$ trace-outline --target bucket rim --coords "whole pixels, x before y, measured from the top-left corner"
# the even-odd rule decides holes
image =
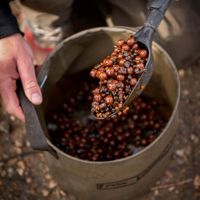
[[[150,144],[146,147],[140,151],[134,154],[124,158],[116,159],[118,160],[102,161],[93,161],[85,160],[78,158],[72,156],[68,154],[61,150],[52,143],[49,138],[46,137],[48,145],[50,145],[58,154],[58,158],[60,154],[63,156],[76,162],[79,162],[91,165],[106,165],[122,163],[127,161],[138,157],[145,153],[150,149],[154,147],[154,145],[160,141],[161,139],[166,133],[175,117],[177,112],[178,112],[178,108],[180,100],[180,92],[181,90],[180,81],[176,67],[175,63],[174,62],[166,50],[159,44],[153,41],[153,45],[165,54],[166,58],[170,64],[170,68],[174,74],[177,86],[177,96],[176,101],[173,107],[173,110],[169,119],[166,125],[158,137]],[[48,65],[49,61],[56,51],[60,49],[64,43],[70,40],[78,39],[81,36],[85,35],[86,33],[89,34],[98,33],[99,31],[108,32],[124,32],[131,33],[138,29],[133,27],[119,26],[121,27],[100,27],[87,29],[79,32],[69,37],[64,40],[59,44],[57,46],[48,56],[45,62],[44,67],[44,68]]]

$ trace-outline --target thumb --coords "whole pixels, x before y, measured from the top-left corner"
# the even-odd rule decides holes
[[[18,59],[17,62],[18,71],[20,76],[25,94],[27,97],[33,104],[38,105],[42,103],[42,96],[40,88],[37,82],[36,75],[35,76],[35,71],[32,60],[31,58],[25,56],[23,59]]]

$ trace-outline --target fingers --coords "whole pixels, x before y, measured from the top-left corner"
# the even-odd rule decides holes
[[[17,59],[17,64],[18,70],[22,83],[25,94],[27,97],[33,104],[38,105],[42,103],[42,97],[41,92],[39,86],[37,82],[34,68],[32,59],[28,56],[25,55],[24,57],[20,58]]]
[[[0,68],[0,94],[6,109],[9,113],[14,115],[24,121],[24,117],[23,112],[19,104],[19,101],[16,92],[16,79],[20,78],[23,86],[24,92],[27,97],[32,103],[37,105],[42,102],[42,97],[41,92],[36,79],[35,72],[32,59],[32,52],[30,48],[24,40],[23,37],[17,34],[5,38],[0,41],[0,63],[1,61]],[[19,78],[18,76],[19,73]]]
[[[3,103],[7,112],[15,116],[24,122],[25,120],[25,118],[22,110],[19,103],[19,100],[16,93],[16,82],[17,81],[9,79],[11,80],[6,80],[0,85],[4,87],[1,87],[1,91],[0,91]]]

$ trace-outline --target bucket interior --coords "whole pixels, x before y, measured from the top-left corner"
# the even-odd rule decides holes
[[[47,73],[48,77],[42,88],[44,102],[42,106],[38,108],[38,115],[47,138],[49,138],[45,120],[50,111],[55,109],[63,102],[66,97],[70,96],[72,91],[85,80],[90,79],[89,70],[90,69],[113,51],[113,45],[120,39],[127,39],[130,35],[132,31],[120,28],[96,28],[79,33],[68,38],[60,44],[54,52],[52,52],[45,64],[44,69],[39,75],[40,79],[44,79],[44,74]],[[177,100],[178,92],[178,84],[176,71],[173,63],[166,52],[157,44],[153,43],[154,69],[152,77],[148,85],[144,91],[144,95],[164,103],[166,105],[162,111],[161,111],[168,121],[172,113]]]

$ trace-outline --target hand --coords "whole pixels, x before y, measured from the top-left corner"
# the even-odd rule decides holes
[[[33,57],[32,52],[30,48],[26,42],[20,34],[16,34],[0,39],[0,95],[6,110],[10,114],[12,114],[23,121],[25,121],[24,115],[19,103],[19,100],[16,93],[16,80],[21,78],[21,80],[25,94],[27,97],[33,104],[38,105],[42,103],[42,97],[41,92],[36,79],[35,71],[33,63]]]

